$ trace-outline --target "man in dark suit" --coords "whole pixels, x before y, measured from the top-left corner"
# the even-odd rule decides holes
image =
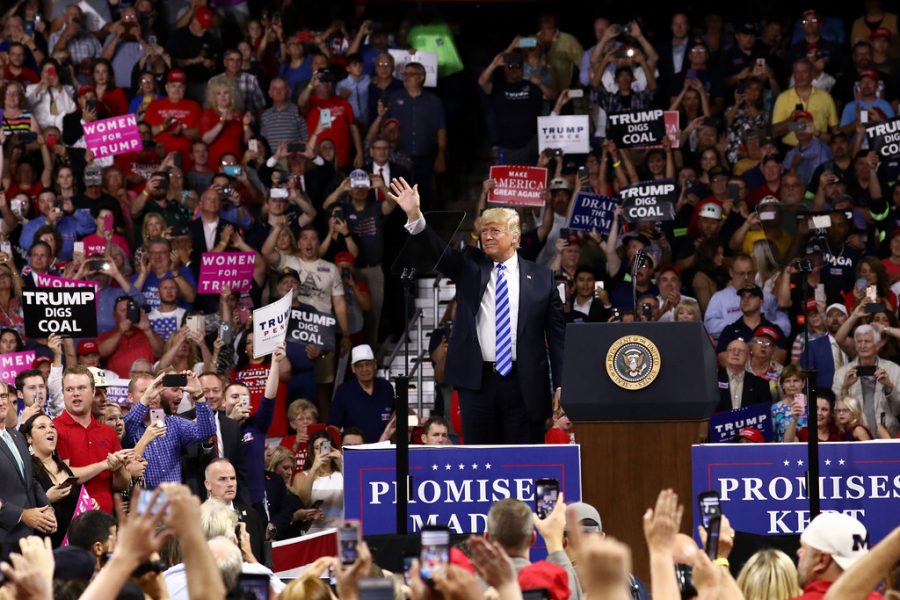
[[[686,14],[679,12],[672,16],[670,28],[672,35],[670,39],[663,42],[657,48],[659,59],[657,65],[659,74],[657,78],[658,88],[668,95],[663,97],[668,101],[668,96],[674,96],[678,93],[672,93],[673,80],[689,67],[688,53],[691,45],[689,40],[690,26],[688,18]],[[678,79],[683,81],[683,77]]]
[[[241,441],[242,436],[240,426],[237,422],[227,417],[222,409],[223,393],[223,384],[220,376],[213,372],[204,372],[199,378],[203,392],[216,421],[216,436],[205,441],[186,445],[182,451],[182,471],[184,483],[203,501],[208,496],[204,484],[206,467],[214,458],[225,458],[231,462],[236,472],[237,480],[237,498],[244,504],[251,504]],[[196,419],[196,413],[193,408],[177,415],[190,420]]]
[[[10,550],[18,550],[17,540],[37,532],[48,534],[56,531],[57,525],[55,514],[45,493],[35,477],[27,445],[21,434],[13,428],[0,427],[0,479],[3,483],[0,487],[0,544],[3,548],[3,559],[7,556]],[[0,388],[0,424],[5,423],[10,407],[9,387],[4,384]]]
[[[219,214],[222,208],[222,198],[220,190],[216,188],[209,188],[201,194],[199,202],[199,218],[190,221],[188,227],[192,242],[191,261],[190,268],[198,282],[203,252],[219,252],[226,251],[231,245],[232,233],[237,232],[238,228],[235,224],[220,218]],[[194,303],[194,309],[201,310],[205,313],[213,313],[217,310],[219,296],[208,294],[198,295]],[[246,251],[246,247],[239,250]]]
[[[214,498],[224,503],[233,509],[237,515],[240,522],[245,524],[250,538],[251,550],[255,558],[262,563],[266,562],[265,543],[265,534],[266,526],[265,515],[261,515],[249,505],[243,503],[236,499],[237,487],[237,479],[234,467],[228,459],[221,458],[212,460],[207,467],[204,484],[209,498]]]
[[[437,269],[456,283],[457,312],[449,341],[445,369],[445,382],[459,389],[464,438],[467,444],[519,444],[542,443],[545,419],[552,413],[551,389],[555,390],[554,401],[558,400],[561,384],[565,318],[552,273],[548,269],[518,257],[516,250],[521,235],[518,214],[512,209],[490,209],[482,213],[480,235],[483,250],[469,246],[463,251],[449,250],[441,255],[446,242],[427,226],[420,210],[418,189],[410,187],[406,181],[394,179],[391,184],[392,198],[407,213],[407,227],[416,245],[440,258]]]
[[[752,405],[766,403],[771,404],[772,398],[768,383],[761,378],[746,370],[746,366],[749,355],[749,345],[742,339],[738,338],[730,342],[725,351],[725,367],[718,370],[718,384],[720,392],[720,401],[715,412],[723,412]]]

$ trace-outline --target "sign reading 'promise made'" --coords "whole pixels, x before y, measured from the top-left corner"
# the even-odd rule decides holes
[[[94,288],[84,288],[43,288],[27,289],[22,292],[26,333],[28,337],[44,338],[54,333],[66,338],[97,337],[96,293]]]

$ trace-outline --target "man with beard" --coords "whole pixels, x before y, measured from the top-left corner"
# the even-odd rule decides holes
[[[182,483],[181,450],[193,443],[207,440],[216,434],[216,426],[213,413],[204,396],[200,382],[192,371],[184,371],[188,384],[183,387],[163,387],[163,379],[168,373],[160,374],[144,392],[140,399],[124,417],[126,430],[125,440],[134,446],[144,436],[148,427],[157,431],[143,453],[148,463],[144,476],[146,488],[153,488],[164,482]],[[191,395],[196,413],[196,420],[188,420],[174,415],[177,405],[182,399],[184,393]]]

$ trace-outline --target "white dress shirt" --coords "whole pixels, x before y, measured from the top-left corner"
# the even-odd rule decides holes
[[[202,221],[201,219],[207,251],[211,251],[215,246],[215,242],[216,232],[218,224],[218,220],[211,222]]]

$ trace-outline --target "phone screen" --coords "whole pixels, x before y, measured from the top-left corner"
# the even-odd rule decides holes
[[[544,519],[552,512],[556,504],[559,492],[559,483],[557,479],[542,478],[535,481],[535,511],[540,519]]]
[[[450,533],[448,527],[432,526],[426,526],[421,530],[420,573],[423,579],[430,580],[434,572],[443,572],[449,561],[449,547]]]
[[[358,558],[359,527],[357,523],[351,522],[347,522],[339,531],[339,555],[342,565],[353,564]]]
[[[161,407],[156,409],[150,409],[150,420],[151,426],[156,426],[156,423],[165,421],[165,411]]]
[[[270,581],[269,575],[257,573],[241,573],[238,578],[238,586],[242,593],[244,598],[254,598],[254,600],[268,600]]]
[[[149,507],[154,494],[156,490],[142,489],[137,500],[136,510],[137,514],[145,514]],[[161,492],[154,505],[154,514],[159,514],[161,511],[167,500],[165,494]]]

